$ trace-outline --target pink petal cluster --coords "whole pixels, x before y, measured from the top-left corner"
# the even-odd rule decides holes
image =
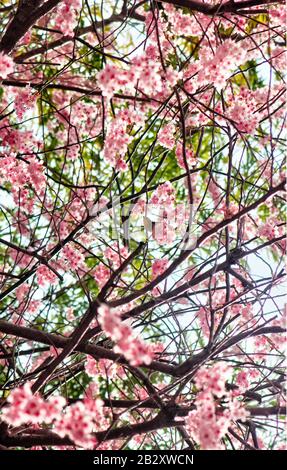
[[[227,366],[219,362],[212,366],[211,368],[207,367],[202,367],[197,373],[195,379],[195,384],[197,388],[206,391],[208,391],[220,398],[226,393],[225,386],[227,380],[230,375],[231,369]]]
[[[0,78],[1,80],[6,79],[9,74],[13,73],[14,69],[14,62],[12,58],[5,54],[1,52],[0,55]]]
[[[144,123],[140,113],[134,111],[131,107],[118,112],[117,116],[113,118],[108,126],[105,142],[103,153],[105,160],[115,168],[120,171],[123,171],[127,169],[127,165],[124,158],[127,152],[128,146],[132,141],[133,137],[130,133],[130,129],[135,125],[140,126]]]
[[[225,116],[229,119],[231,124],[239,131],[243,133],[251,134],[255,131],[259,124],[260,120],[262,116],[258,111],[257,113],[258,105],[257,100],[252,92],[246,89],[241,89],[239,94],[232,97],[229,103]]]
[[[120,246],[116,243],[113,244],[113,245],[109,247],[104,251],[104,255],[106,259],[110,262],[115,269],[119,268],[120,266],[126,258],[128,258],[129,254],[128,249],[124,246]]]
[[[71,244],[66,244],[63,249],[61,253],[64,258],[69,269],[74,270],[76,270],[80,268],[84,268],[85,264],[84,265],[85,258],[83,254]]]
[[[37,281],[39,286],[44,287],[47,285],[53,285],[57,283],[58,282],[58,278],[54,272],[50,270],[47,266],[43,265],[40,265],[37,269],[36,273]]]
[[[30,384],[26,383],[24,386],[13,389],[8,397],[7,401],[10,406],[6,407],[2,410],[2,419],[7,423],[14,426],[18,426],[29,423],[38,424],[44,422],[48,424],[58,417],[66,403],[65,399],[62,396],[52,397],[45,401],[40,395],[33,395]]]
[[[158,186],[158,187],[154,192],[150,200],[150,203],[153,204],[161,206],[165,206],[167,207],[174,204],[175,202],[175,191],[171,183],[167,181],[167,182],[164,183]]]
[[[154,279],[156,278],[163,273],[164,273],[168,265],[169,261],[166,259],[157,259],[159,260],[154,260],[152,264],[152,279]]]
[[[103,403],[101,399],[95,397],[92,389],[87,389],[87,393],[84,399],[69,406],[65,406],[66,402],[65,398],[60,396],[51,397],[47,400],[43,399],[40,395],[33,395],[30,384],[26,383],[24,386],[14,389],[10,394],[7,400],[8,406],[3,409],[1,417],[7,424],[14,426],[18,426],[31,423],[36,425],[43,424],[53,424],[53,430],[61,437],[68,437],[78,446],[85,448],[92,448],[97,444],[97,440],[93,433],[96,429],[97,431],[101,425],[106,425],[106,420],[103,413]]]
[[[176,149],[175,153],[177,158],[178,164],[181,168],[185,169],[184,157],[183,150],[183,144],[179,142],[176,147]],[[186,162],[188,166],[192,166],[195,165],[196,161],[195,156],[193,152],[190,148],[186,148],[185,152],[186,154]]]
[[[263,223],[261,222],[258,228],[258,235],[261,237],[271,240],[274,238],[278,237],[278,229],[276,225],[276,221],[274,219],[270,218],[266,223]]]
[[[99,263],[93,272],[93,275],[96,281],[100,288],[101,288],[105,285],[109,278],[111,274],[111,270],[106,266],[102,263]]]
[[[93,430],[95,426],[94,421],[94,417],[90,409],[86,407],[84,403],[79,401],[79,402],[73,404],[67,408],[65,413],[55,422],[54,429],[57,434],[63,438],[67,436],[78,446],[89,449],[92,449],[97,443],[97,439],[92,434]],[[101,405],[101,400],[99,400],[99,404]]]
[[[72,36],[74,28],[76,27],[78,22],[77,19],[77,11],[79,11],[82,5],[82,0],[63,0],[57,8],[56,13],[55,24],[56,28],[60,30],[66,36]]]
[[[121,246],[117,243],[113,243],[112,245],[105,249],[104,253],[104,258],[107,260],[105,265],[101,261],[93,271],[93,275],[100,288],[104,286],[108,280],[111,274],[111,269],[107,265],[111,266],[114,270],[120,267],[120,266],[129,255],[127,248],[123,246]]]
[[[34,157],[31,158],[28,164],[22,161],[11,155],[0,158],[0,183],[6,181],[12,184],[14,190],[15,187],[20,188],[25,185],[30,184],[39,194],[43,194],[46,184],[46,178],[44,173],[44,169],[42,163]]]
[[[15,91],[14,106],[16,112],[17,118],[22,119],[28,110],[33,108],[35,104],[36,100],[36,95],[30,87],[25,87],[25,88]]]
[[[240,401],[234,399],[231,393],[226,391],[225,384],[230,371],[224,364],[219,363],[209,368],[206,367],[198,372],[195,378],[196,387],[201,390],[197,395],[195,403],[197,408],[190,412],[186,421],[189,432],[192,437],[200,446],[201,450],[220,450],[224,448],[222,444],[221,440],[227,432],[233,421],[240,420],[244,421],[248,417],[248,413]],[[218,398],[224,397],[224,409],[218,408]]]
[[[97,76],[97,83],[102,92],[103,96],[110,98],[119,90],[126,92],[135,93],[135,90],[142,92],[145,95],[155,96],[159,94],[167,95],[171,89],[182,76],[181,72],[176,71],[170,67],[163,71],[160,61],[158,61],[157,53],[153,45],[149,45],[144,52],[135,58],[129,68],[124,69],[114,65],[108,64]]]
[[[152,281],[160,275],[164,273],[169,263],[167,259],[159,259],[152,262]],[[161,290],[159,286],[157,286],[152,289],[152,295],[157,296],[161,294]]]
[[[114,350],[115,352],[123,355],[128,362],[133,366],[137,366],[143,364],[149,365],[153,359],[153,354],[150,348],[141,338],[136,336],[130,324],[121,320],[121,311],[118,309],[111,309],[106,305],[102,304],[98,310],[98,321],[105,334],[115,342]]]
[[[88,355],[85,365],[85,371],[90,377],[97,378],[108,376],[111,380],[115,378],[122,375],[123,371],[122,366],[118,364],[107,359],[102,359],[96,360],[92,357]]]
[[[187,205],[183,204],[179,204],[175,205],[175,191],[171,183],[168,181],[158,186],[150,198],[150,202],[147,206],[147,217],[152,223],[152,236],[160,245],[172,243],[176,238],[176,234],[180,232],[183,236],[185,229],[185,225],[189,216],[189,209]]]
[[[174,134],[176,129],[174,123],[170,122],[161,128],[158,133],[157,138],[158,142],[163,146],[166,148],[171,149],[175,146],[175,139]]]
[[[200,63],[201,67],[198,73],[197,79],[202,85],[205,83],[211,83],[218,89],[225,87],[226,81],[230,76],[231,72],[244,63],[247,58],[247,47],[242,42],[236,42],[232,39],[227,39],[217,47],[214,54],[213,53],[209,45],[202,47],[200,51]]]

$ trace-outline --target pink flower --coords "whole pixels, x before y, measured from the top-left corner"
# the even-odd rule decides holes
[[[95,446],[97,442],[96,438],[92,434],[94,426],[93,417],[89,410],[86,409],[85,405],[81,402],[77,402],[69,407],[64,415],[56,422],[54,427],[55,431],[59,436],[63,437],[67,436],[77,445],[84,448],[91,449]]]
[[[176,147],[176,152],[175,152],[178,162],[179,166],[184,169],[185,169],[184,159],[183,152],[183,145],[182,143],[178,143]],[[192,166],[196,164],[196,160],[193,151],[190,149],[186,148],[186,157],[187,165],[190,166],[188,165]]]
[[[14,105],[17,116],[20,119],[22,119],[26,112],[34,107],[36,100],[36,95],[30,87],[25,87],[25,88],[18,90],[16,90],[15,94]]]
[[[155,260],[152,264],[152,280],[164,273],[168,265],[168,260],[164,259],[158,259],[160,260]],[[152,289],[152,295],[157,296],[161,294],[161,290],[159,286],[157,286]]]
[[[175,125],[171,122],[170,122],[160,129],[158,133],[158,142],[163,146],[169,149],[172,149],[175,145],[175,139],[173,134],[175,133]]]
[[[0,55],[0,79],[6,79],[14,70],[14,62],[12,58],[5,54],[1,52]]]
[[[97,267],[94,269],[93,274],[94,277],[96,281],[100,288],[101,288],[105,285],[109,278],[111,274],[111,270],[106,266],[102,263],[99,263]]]
[[[111,379],[115,378],[118,374],[121,375],[122,373],[122,367],[118,364],[106,359],[102,359],[96,360],[92,357],[88,355],[85,366],[85,370],[88,375],[94,378],[98,378],[107,376]]]
[[[84,263],[85,259],[85,258],[83,254],[71,244],[66,244],[62,250],[62,255],[66,261],[68,268],[75,271],[76,270],[80,268],[84,269],[85,265]]]
[[[242,403],[232,396],[231,392],[226,391],[225,387],[225,383],[230,370],[228,367],[221,363],[217,363],[210,367],[204,367],[197,372],[195,379],[195,385],[202,390],[198,393],[195,401],[196,409],[190,412],[187,419],[187,427],[192,437],[200,446],[201,450],[217,450],[224,449],[221,440],[234,420],[244,420],[248,417],[248,413],[245,409]],[[223,411],[219,410],[217,399],[224,397],[224,407]]]
[[[230,374],[231,370],[229,367],[221,363],[217,363],[211,368],[206,367],[202,367],[197,373],[195,377],[195,384],[198,389],[207,390],[217,396],[222,397],[226,393],[225,386],[226,381]]]
[[[53,424],[53,429],[59,436],[63,437],[67,436],[78,446],[85,448],[92,448],[96,445],[97,441],[92,432],[100,426],[107,423],[103,414],[103,402],[99,399],[95,397],[92,389],[88,390],[87,396],[83,400],[66,407],[66,400],[60,396],[53,396],[46,400],[39,395],[33,395],[30,384],[26,383],[24,386],[13,389],[7,399],[8,406],[2,410],[2,419],[8,424],[14,426],[19,426],[23,424],[32,424],[39,425],[42,423],[49,424]]]
[[[119,111],[115,118],[111,120],[108,126],[103,153],[105,160],[120,171],[124,171],[127,167],[124,157],[125,157],[129,145],[132,141],[133,137],[130,133],[131,127],[143,125],[143,119],[141,113],[133,111],[132,107]]]
[[[150,364],[153,359],[154,354],[147,344],[140,338],[136,336],[130,324],[121,320],[121,311],[118,309],[111,309],[106,305],[102,304],[98,310],[98,321],[106,335],[112,339],[115,343],[114,349],[117,354],[122,354],[131,365],[136,366],[143,364]]]
[[[152,262],[152,279],[154,279],[160,275],[165,272],[166,269],[169,262],[167,259],[159,259]]]
[[[56,284],[58,280],[56,274],[47,267],[44,265],[42,265],[37,268],[36,274],[37,278],[38,285],[43,287],[47,285],[48,284]]]
[[[63,32],[64,35],[68,36],[72,36],[74,28],[78,25],[77,11],[81,9],[82,1],[80,0],[63,0],[56,10],[56,14],[55,23],[56,28]]]
[[[11,405],[3,409],[2,418],[5,422],[14,426],[18,426],[22,424],[31,423],[37,424],[42,422],[51,423],[56,418],[57,418],[62,409],[65,404],[65,399],[62,397],[51,397],[46,401],[42,399],[39,395],[33,395],[31,389],[30,384],[26,383],[24,386],[14,389],[8,397],[7,402]]]
[[[109,247],[104,251],[104,255],[107,260],[112,264],[114,268],[119,268],[119,267],[128,256],[129,254],[127,248],[123,246],[123,247],[118,246],[118,245],[119,244],[115,243],[113,245]]]

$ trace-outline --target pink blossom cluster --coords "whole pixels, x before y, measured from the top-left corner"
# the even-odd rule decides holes
[[[278,232],[278,228],[276,225],[277,220],[273,217],[274,218],[271,217],[264,223],[261,222],[258,228],[258,235],[261,237],[269,239],[267,240],[271,240],[274,238],[278,237],[279,233]]]
[[[97,74],[97,82],[102,92],[103,96],[108,97],[106,98],[111,98],[116,91],[125,86],[129,83],[129,76],[130,74],[128,70],[122,69],[114,65],[107,64],[104,69]]]
[[[105,257],[110,263],[113,267],[115,269],[119,268],[120,266],[129,255],[128,249],[124,246],[120,246],[118,243],[114,243],[114,244],[110,246],[104,251],[104,255]]]
[[[257,321],[254,317],[253,307],[252,304],[248,303],[244,304],[238,303],[233,303],[235,304],[231,305],[230,310],[232,315],[240,315],[240,320],[239,318],[240,323],[244,325],[249,324],[247,325],[251,326],[253,321],[254,324]]]
[[[52,132],[55,132],[61,141],[67,139],[69,143],[68,153],[68,157],[72,159],[77,157],[79,150],[78,139],[79,141],[79,136],[86,136],[93,132],[97,134],[101,132],[102,120],[101,121],[102,111],[99,103],[91,103],[80,100],[71,102],[71,96],[63,91],[59,91],[52,95],[55,101],[61,108],[57,121],[63,124],[65,129],[61,131],[59,127],[55,128],[54,123],[50,120],[48,124]],[[69,81],[73,82],[71,76]]]
[[[166,259],[157,259],[159,260],[154,260],[152,264],[152,280],[156,279],[159,276],[164,273],[169,263],[170,262]],[[161,294],[161,290],[159,286],[157,286],[152,289],[152,295],[157,296]]]
[[[221,398],[225,395],[226,391],[225,386],[226,382],[230,375],[231,369],[227,366],[219,362],[211,367],[202,367],[197,373],[195,377],[195,384],[197,388],[204,391],[208,391]]]
[[[228,104],[225,114],[231,124],[240,132],[252,134],[258,126],[261,118],[262,118],[261,113],[257,112],[258,106],[257,101],[253,93],[247,89],[241,89],[238,95],[232,97]]]
[[[60,396],[55,397],[51,397],[47,400],[45,400],[39,395],[33,395],[30,385],[27,383],[23,386],[12,390],[7,399],[7,401],[10,406],[6,407],[2,410],[2,419],[9,424],[14,426],[18,426],[29,423],[38,424],[44,422],[48,424],[58,417],[62,410],[66,402],[64,398]]]
[[[23,118],[26,112],[34,107],[36,100],[36,95],[30,87],[26,87],[24,88],[19,90],[15,90],[14,107],[18,118],[21,119]]]
[[[175,125],[171,122],[161,128],[158,133],[158,142],[163,146],[168,149],[172,149],[176,146],[175,154],[177,158],[178,164],[180,167],[185,169],[184,159],[183,152],[183,143],[179,141],[176,145],[176,140],[174,135],[176,130]],[[189,165],[193,165],[196,163],[193,151],[189,148],[187,146],[185,151],[187,163]]]
[[[159,185],[152,195],[149,202],[147,205],[142,200],[135,206],[135,213],[142,213],[145,209],[146,220],[145,226],[147,230],[152,232],[152,236],[158,244],[170,244],[175,240],[177,233],[183,235],[186,229],[186,224],[190,214],[190,207],[186,204],[175,204],[175,191],[172,185],[169,181]]]
[[[124,158],[127,152],[128,146],[132,141],[134,136],[130,135],[130,130],[134,125],[141,126],[144,122],[141,114],[130,108],[128,108],[118,112],[117,116],[113,118],[108,126],[103,153],[105,160],[115,168],[120,171],[123,171],[127,169],[127,165]]]
[[[117,66],[109,64],[101,71],[97,74],[97,83],[102,92],[103,96],[110,98],[118,91],[129,92],[142,92],[144,95],[153,96],[159,95],[163,97],[168,95],[172,88],[182,76],[182,73],[168,66],[163,72],[156,50],[152,44],[146,48],[144,53],[134,58],[132,63],[126,70]]]
[[[202,47],[200,51],[200,69],[197,76],[197,80],[202,84],[212,83],[216,88],[221,89],[225,87],[226,81],[230,76],[231,72],[244,63],[247,58],[247,45],[240,42],[236,42],[232,39],[226,39],[223,43],[218,46],[213,54],[211,48],[207,45]]]
[[[9,255],[13,260],[17,266],[18,266],[21,268],[26,268],[31,263],[33,259],[32,256],[28,255],[28,254],[20,252],[17,250],[12,248],[10,249],[9,250]]]
[[[33,299],[33,293],[31,290],[31,286],[28,285],[30,284],[24,283],[16,289],[15,293],[19,304],[16,310],[16,312],[24,321],[24,314],[32,314],[37,313],[41,304],[40,300]]]
[[[158,131],[157,139],[160,144],[166,148],[171,149],[173,149],[175,145],[175,139],[174,135],[176,130],[176,128],[173,122],[170,122],[160,128],[159,133]]]
[[[163,58],[167,59],[167,54],[172,51],[172,43],[168,29],[166,27],[166,21],[162,17],[158,11],[150,11],[148,12],[142,11],[145,16],[145,30],[147,38],[147,46],[146,50],[150,58],[159,60],[161,53]]]
[[[29,224],[27,218],[27,214],[32,214],[34,206],[37,202],[36,195],[30,191],[28,187],[18,187],[16,186],[12,188],[12,192],[13,200],[15,204],[19,209],[18,218],[15,218],[15,222],[17,223],[19,230],[21,234],[28,237],[30,232]]]
[[[208,31],[208,37],[212,40],[214,36],[213,26],[216,26],[216,18],[211,18],[207,15],[199,13],[193,14],[195,15],[186,14],[180,9],[171,4],[166,4],[164,8],[164,15],[167,15],[169,26],[172,32],[172,37],[188,36],[201,36],[203,31]],[[224,21],[220,17],[220,25]]]
[[[199,28],[198,27],[196,20],[193,15],[185,14],[180,10],[175,8],[175,6],[170,4],[166,4],[163,12],[167,15],[170,26],[175,35],[196,35]]]
[[[40,144],[39,140],[35,137],[35,132],[19,128],[15,128],[11,126],[7,118],[2,121],[2,125],[0,129],[0,137],[2,141],[1,145],[6,153],[10,155],[16,153],[26,153],[30,155],[37,150],[39,150]]]
[[[137,366],[143,364],[149,365],[153,359],[153,355],[149,347],[140,337],[136,336],[132,326],[126,321],[123,322],[121,318],[122,313],[121,313],[120,309],[111,309],[106,305],[102,304],[98,310],[98,321],[105,334],[115,342],[114,350],[115,352],[123,355],[128,362],[133,366]]]
[[[183,145],[180,141],[176,146],[176,150],[175,153],[177,158],[178,164],[181,168],[186,169],[185,163],[184,160],[184,152]],[[186,148],[185,151],[186,162],[187,166],[193,166],[197,163],[196,162],[195,156],[191,148]]]
[[[284,70],[286,65],[286,54],[287,52],[285,48],[283,47],[277,46],[272,50],[271,55],[270,62],[275,69],[279,72]]]
[[[222,191],[213,179],[210,179],[208,187],[208,190],[215,205],[216,206],[218,205],[222,196],[223,191]]]
[[[55,27],[61,31],[65,36],[72,36],[74,28],[76,27],[78,22],[77,19],[77,13],[80,9],[82,5],[82,0],[63,0],[57,8],[56,12],[55,23]]]
[[[94,433],[100,426],[105,425],[107,421],[103,413],[103,404],[102,400],[96,397],[94,393],[93,387],[88,388],[86,395],[83,400],[68,406],[64,397],[60,396],[51,397],[46,400],[39,395],[33,395],[30,384],[27,383],[23,386],[12,390],[7,400],[8,406],[2,410],[2,419],[8,424],[14,426],[19,426],[25,424],[52,424],[55,432],[61,437],[68,437],[78,446],[91,449],[98,443]]]
[[[104,285],[105,285],[109,278],[111,274],[111,270],[107,266],[100,262],[94,270],[93,273],[94,278],[101,289]]]
[[[256,379],[260,375],[260,371],[258,369],[254,368],[249,368],[244,370],[240,370],[236,378],[236,384],[238,387],[238,394],[241,394],[245,392],[251,385],[252,381]],[[232,393],[237,394],[236,390]]]
[[[168,265],[169,261],[166,259],[156,259],[158,260],[154,260],[152,264],[152,279],[154,279],[158,277],[160,275],[164,273]]]
[[[96,281],[100,288],[104,286],[110,277],[111,273],[111,268],[116,269],[120,267],[120,266],[129,255],[127,248],[123,246],[121,246],[117,243],[113,243],[113,244],[105,249],[103,253],[105,259],[107,260],[106,263],[100,262],[93,271],[93,275]]]
[[[69,267],[67,268],[73,270],[77,270],[80,268],[84,269],[85,267],[85,262],[84,264],[85,259],[84,255],[80,251],[79,249],[74,246],[71,243],[64,246],[61,252],[62,257],[64,258],[66,265],[65,267]]]
[[[195,379],[196,387],[200,390],[196,397],[195,404],[197,408],[189,413],[186,423],[191,436],[200,446],[201,450],[217,450],[224,449],[221,440],[227,432],[233,421],[240,420],[244,421],[248,417],[248,413],[241,402],[234,398],[231,392],[226,391],[225,385],[230,372],[227,366],[221,363],[218,363],[211,367],[204,367],[197,372]],[[218,405],[218,399],[224,397],[224,407],[222,410]]]
[[[36,274],[38,286],[44,287],[47,285],[53,285],[57,283],[58,282],[58,278],[55,273],[51,270],[45,265],[40,265],[37,269]]]
[[[176,223],[175,212],[176,208],[175,203],[175,192],[171,182],[166,182],[158,186],[151,197],[147,215],[150,213],[150,217],[153,223],[152,228],[152,236],[160,245],[172,243],[176,236]]]
[[[46,184],[46,179],[42,162],[33,157],[26,163],[12,155],[8,156],[0,157],[0,184],[6,181],[12,184],[14,191],[16,187],[20,188],[25,185],[31,185],[34,190],[40,195],[43,194]]]
[[[97,439],[93,434],[93,430],[95,429],[95,425],[99,412],[98,408],[102,408],[102,401],[99,399],[92,399],[87,402],[83,401],[84,402],[79,401],[67,407],[65,411],[54,424],[54,429],[57,434],[63,438],[67,436],[78,446],[88,449],[93,449],[97,443]]]
[[[197,313],[197,317],[202,331],[205,336],[208,337],[210,333],[210,313],[206,307],[200,307],[200,308]],[[219,318],[218,311],[215,315],[214,319],[214,323],[215,329],[218,325],[220,320]]]
[[[63,211],[59,211],[54,209],[50,201],[45,201],[46,212],[45,217],[51,221],[51,224],[55,237],[60,240],[66,238],[73,229],[77,223],[80,223],[94,205],[95,196],[95,192],[94,188],[89,188],[84,190],[80,188],[73,192],[73,196],[65,206]],[[80,240],[84,241],[83,237],[87,237],[88,231],[82,232]]]
[[[172,185],[169,181],[166,181],[166,182],[158,186],[158,187],[154,192],[150,200],[150,204],[152,204],[162,206],[166,206],[167,209],[169,207],[175,204],[175,191]]]
[[[0,54],[0,80],[3,80],[7,78],[14,70],[14,62],[12,58],[2,52]]]
[[[102,359],[96,360],[92,357],[88,355],[85,365],[85,371],[90,377],[97,378],[108,376],[111,380],[117,377],[123,377],[123,370],[122,366],[115,362],[111,361],[107,359]]]

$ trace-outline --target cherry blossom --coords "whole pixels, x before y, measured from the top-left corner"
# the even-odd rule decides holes
[[[14,389],[9,395],[8,399],[9,407],[5,408],[2,413],[3,419],[9,424],[16,426],[18,426],[22,424],[33,423],[37,424],[42,422],[51,423],[56,418],[57,418],[62,409],[65,404],[65,400],[62,396],[51,397],[46,401],[39,396],[34,396],[30,388],[30,384],[27,383],[22,387]]]
[[[136,366],[142,364],[150,364],[153,358],[153,354],[149,347],[140,337],[136,336],[130,324],[121,320],[121,311],[116,309],[111,310],[107,305],[102,305],[98,310],[98,321],[106,335],[110,337],[115,343],[114,349],[116,353],[122,354],[131,365]]]
[[[0,79],[6,79],[14,70],[14,64],[13,59],[2,52],[0,52]]]
[[[0,448],[35,450],[149,450],[153,448],[211,450],[282,449],[286,401],[283,379],[286,338],[286,314],[284,305],[286,233],[286,163],[284,159],[286,108],[285,59],[286,13],[280,2],[230,2],[137,2],[90,2],[79,0],[46,1],[38,2],[4,2],[0,9],[0,280],[0,375],[1,379]]]

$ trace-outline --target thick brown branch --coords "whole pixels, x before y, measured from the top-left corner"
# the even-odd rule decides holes
[[[33,341],[63,349],[69,344],[70,340],[69,338],[65,338],[55,334],[45,332],[31,328],[20,326],[0,319],[0,332],[21,338]],[[79,343],[75,349],[75,351],[91,355],[96,359],[105,358],[123,364],[127,364],[124,358],[110,350],[99,346],[88,344],[83,344]],[[145,367],[151,370],[156,370],[167,374],[174,375],[175,367],[166,363],[157,361],[153,361],[150,365]]]
[[[53,9],[62,0],[47,0],[44,4],[42,0],[22,0],[19,4],[18,10],[12,20],[9,24],[0,42],[0,51],[7,53],[11,52],[17,43],[34,24],[43,16]]]
[[[224,13],[236,13],[240,14],[240,10],[245,9],[249,9],[255,6],[283,3],[283,0],[257,0],[235,1],[231,0],[226,2],[220,2],[214,5],[206,3],[196,0],[155,0],[159,3],[168,3],[172,4],[176,6],[187,8],[193,11],[201,12],[202,13],[213,16],[220,15]],[[254,10],[254,14],[256,14],[256,10]]]
[[[107,429],[107,430],[95,433],[95,437],[101,442],[109,440],[120,439],[133,436],[139,434],[143,434],[167,427],[175,427],[184,425],[184,421],[175,421],[168,419],[164,414],[159,413],[155,418],[149,421],[129,425],[114,429]],[[56,446],[61,445],[74,446],[74,444],[68,437],[62,438],[52,432],[48,431],[44,434],[19,435],[11,436],[12,435],[3,436],[2,440],[2,444],[8,447],[21,447],[44,446]]]

